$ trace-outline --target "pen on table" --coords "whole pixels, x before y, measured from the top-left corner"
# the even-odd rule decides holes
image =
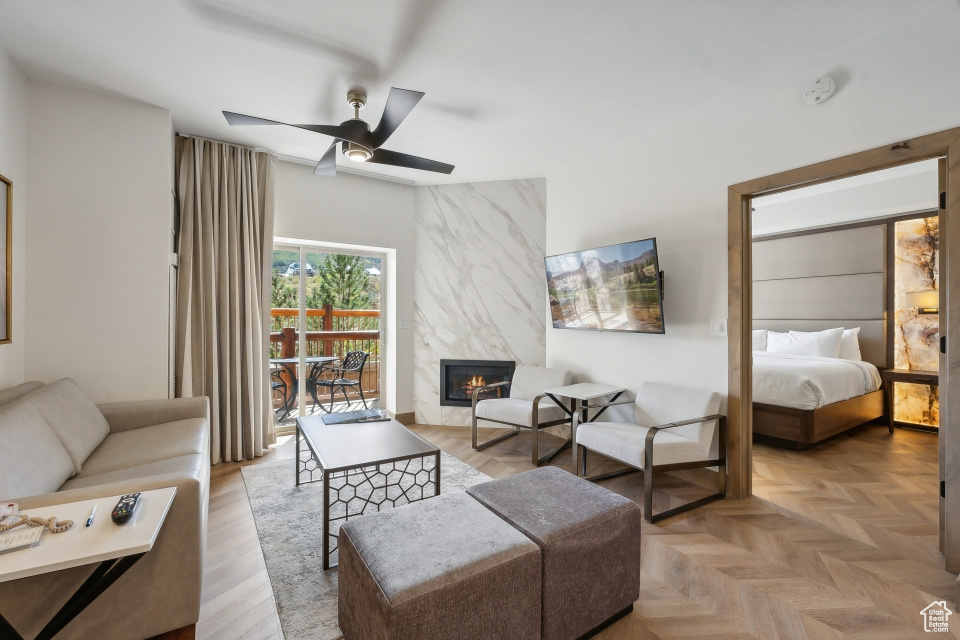
[[[94,505],[88,518],[86,522],[86,527],[90,527],[93,523],[95,514],[97,510],[97,505]]]

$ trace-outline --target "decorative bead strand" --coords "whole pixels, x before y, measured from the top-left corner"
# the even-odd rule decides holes
[[[68,530],[74,525],[73,521],[69,520],[61,522],[56,518],[52,517],[48,519],[37,517],[31,517],[27,515],[18,515],[19,522],[4,525],[0,525],[0,533],[4,532],[23,525],[31,527],[46,527],[53,533],[60,533]]]

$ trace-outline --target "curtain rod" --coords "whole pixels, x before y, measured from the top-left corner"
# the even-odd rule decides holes
[[[233,146],[235,146],[257,152],[261,152],[276,156],[277,154],[267,149],[256,147],[251,147],[236,143],[202,136],[191,134],[176,133],[177,136],[185,138],[192,138],[205,141]]]

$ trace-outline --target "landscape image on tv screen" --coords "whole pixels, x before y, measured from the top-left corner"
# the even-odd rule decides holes
[[[664,333],[661,298],[661,288],[655,238],[623,244],[546,257],[547,283],[553,326],[557,328],[567,328],[655,333]]]

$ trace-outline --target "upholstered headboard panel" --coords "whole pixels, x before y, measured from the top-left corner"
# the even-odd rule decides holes
[[[755,329],[817,331],[837,327],[862,327],[859,336],[862,358],[882,368],[886,368],[886,232],[883,224],[766,240],[755,239],[753,245],[753,325]]]

